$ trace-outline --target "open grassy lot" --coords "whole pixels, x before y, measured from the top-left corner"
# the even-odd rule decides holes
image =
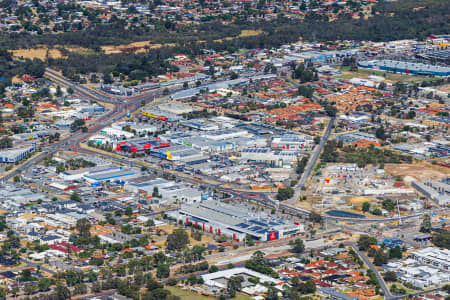
[[[32,59],[37,58],[42,60],[46,60],[47,54],[49,58],[55,58],[53,59],[63,58],[63,56],[60,50],[56,49],[49,49],[45,46],[43,47],[27,49],[23,49],[13,50],[11,51],[14,57],[19,58],[24,57],[22,58],[27,58]]]
[[[238,37],[244,37],[255,36],[260,34],[264,32],[261,30],[242,30]]]
[[[362,78],[367,78],[371,75],[381,76],[385,78],[385,79],[394,83],[399,81],[404,82],[410,82],[410,83],[426,81],[432,81],[434,78],[424,76],[410,75],[403,74],[399,73],[390,73],[382,71],[372,70],[365,69],[359,68],[357,72],[352,72],[348,70],[349,69],[345,67],[341,68],[342,74],[336,77],[348,80],[355,77]]]
[[[191,291],[179,289],[179,288],[171,286],[166,286],[165,289],[169,290],[173,295],[178,296],[183,300],[207,300],[216,299],[218,298],[207,296],[201,295],[197,293]],[[244,294],[240,294],[238,293],[234,299],[239,300],[249,300],[252,298]]]
[[[124,45],[120,45],[114,46],[115,45],[102,46],[101,48],[105,53],[106,54],[114,54],[118,53],[127,52],[128,51],[137,53],[141,52],[145,52],[151,49],[156,49],[160,48],[164,46],[172,47],[176,45],[174,44],[164,44],[166,45],[158,44],[154,44],[149,41],[139,41],[141,42],[136,42]]]

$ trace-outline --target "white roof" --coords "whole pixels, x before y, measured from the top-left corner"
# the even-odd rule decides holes
[[[260,282],[268,282],[273,283],[277,285],[283,282],[281,280],[275,279],[271,277],[254,271],[247,268],[240,267],[238,268],[229,269],[207,274],[201,275],[206,285],[212,286],[216,286],[222,288],[227,288],[224,284],[217,282],[216,279],[223,278],[229,278],[233,276],[244,275],[244,274],[253,277],[259,278]]]

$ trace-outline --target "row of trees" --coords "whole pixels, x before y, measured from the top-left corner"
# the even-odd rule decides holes
[[[389,149],[381,149],[372,147],[361,149],[350,146],[344,146],[333,140],[326,143],[320,159],[324,162],[335,162],[356,163],[359,167],[363,167],[368,164],[401,163],[401,162],[412,163],[412,158],[411,156],[399,154]],[[340,151],[337,151],[338,147]]]

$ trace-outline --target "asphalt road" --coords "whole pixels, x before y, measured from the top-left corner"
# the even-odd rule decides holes
[[[376,268],[365,254],[360,251],[357,245],[358,244],[352,243],[351,245],[352,249],[356,252],[366,265],[368,268],[374,272],[380,284],[380,286],[384,294],[384,299],[388,300],[393,299],[394,299],[394,297],[391,293],[384,280]]]
[[[0,177],[0,182],[8,180],[27,168],[57,151],[64,150],[72,150],[82,153],[99,154],[98,152],[85,149],[80,147],[81,142],[96,132],[127,115],[129,111],[133,111],[162,95],[162,89],[157,89],[135,96],[123,98],[108,95],[70,81],[51,69],[47,69],[45,76],[65,87],[71,87],[77,93],[88,99],[113,104],[113,108],[94,121],[88,128],[88,132],[78,132],[47,147],[44,152],[36,155],[20,165],[8,174]],[[199,183],[208,188],[217,190],[228,193],[234,198],[253,201],[271,208],[278,208],[290,213],[308,216],[311,212],[293,206],[301,193],[301,190],[310,176],[313,169],[325,144],[329,139],[336,117],[332,117],[323,136],[319,144],[310,158],[303,174],[298,184],[295,188],[295,195],[291,199],[284,202],[277,207],[278,203],[270,198],[270,193],[258,192],[250,192],[254,196],[250,198],[247,192],[238,191],[228,188],[224,188],[219,184],[212,184],[202,181],[196,180],[187,176],[179,176],[185,181],[195,184]],[[328,219],[335,220],[342,220],[356,222],[388,222],[395,221],[397,218],[387,219],[354,219],[337,218],[329,216],[324,216]],[[123,164],[129,164],[130,161],[126,158],[120,159],[111,155],[101,154],[103,156]],[[179,87],[170,90],[170,93],[177,91]],[[154,170],[161,171],[159,168],[149,168]]]
[[[287,205],[295,205],[297,201],[300,196],[302,189],[305,186],[306,182],[310,176],[313,169],[319,157],[319,156],[323,149],[325,144],[328,140],[331,134],[332,129],[336,119],[336,117],[331,117],[325,132],[321,139],[319,144],[314,151],[307,164],[299,182],[295,187],[295,191],[294,196],[283,203]]]

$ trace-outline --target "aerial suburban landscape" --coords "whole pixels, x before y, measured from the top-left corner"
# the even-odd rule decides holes
[[[354,300],[450,300],[450,2],[446,0],[83,0],[0,0],[0,299],[181,300],[235,299],[240,300],[316,300],[325,299]]]

